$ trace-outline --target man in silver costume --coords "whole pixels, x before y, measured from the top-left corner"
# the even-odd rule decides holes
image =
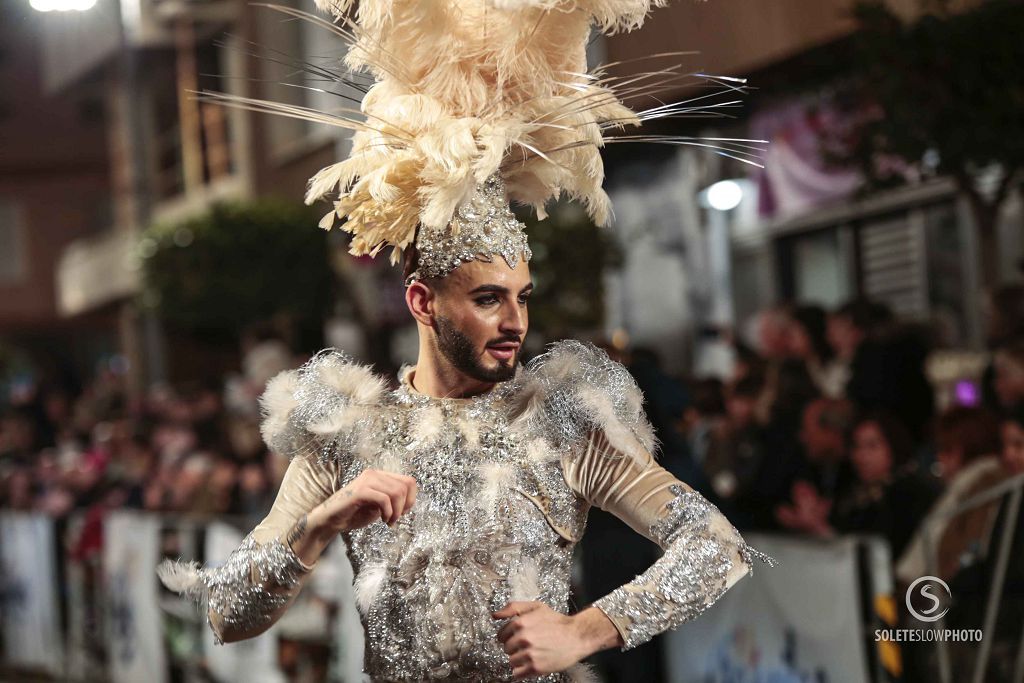
[[[643,412],[641,393],[625,369],[595,347],[574,341],[559,342],[524,367],[517,362],[528,327],[528,302],[532,289],[525,235],[508,208],[501,183],[494,179],[481,187],[459,216],[470,215],[454,244],[422,231],[413,254],[405,300],[420,332],[417,365],[403,369],[399,388],[388,391],[385,380],[337,351],[326,349],[299,369],[274,377],[263,396],[263,435],[272,449],[292,459],[272,509],[221,568],[165,563],[160,572],[167,585],[207,601],[209,622],[219,640],[229,642],[258,635],[275,622],[290,604],[329,543],[340,535],[354,569],[356,599],[366,636],[365,670],[374,681],[504,681],[535,677],[543,681],[591,680],[581,660],[602,648],[632,648],[701,613],[750,570],[753,557],[771,561],[752,549],[714,506],[655,462],[653,434]],[[665,550],[648,571],[582,610],[570,614],[570,561],[592,504],[612,513]]]
[[[654,0],[363,0],[351,20],[352,0],[316,0],[336,21],[310,20],[351,43],[345,62],[377,78],[363,99],[358,121],[346,111],[321,113],[255,100],[237,100],[243,106],[310,118],[355,130],[350,158],[321,170],[311,181],[306,201],[338,197],[320,225],[329,229],[339,217],[357,255],[373,255],[388,245],[406,259],[406,303],[420,333],[417,363],[402,370],[398,389],[338,351],[324,350],[299,369],[271,379],[264,393],[262,433],[270,448],[291,460],[271,511],[219,568],[168,562],[159,569],[165,584],[202,602],[218,640],[234,641],[263,633],[289,607],[328,544],[340,536],[355,572],[354,595],[365,633],[365,671],[375,681],[506,681],[530,678],[551,682],[592,680],[582,660],[602,648],[631,648],[702,613],[761,559],[714,506],[655,462],[653,432],[643,413],[642,395],[626,370],[592,345],[561,341],[525,366],[519,364],[532,288],[525,228],[509,209],[510,199],[542,211],[546,200],[566,195],[579,199],[598,225],[611,221],[599,150],[606,132],[674,113],[655,96],[680,73],[675,66],[650,72],[644,92],[656,100],[652,109],[634,113],[618,97],[636,97],[635,80],[587,74],[586,53],[591,27],[626,30],[639,26]],[[570,562],[592,505],[610,512],[665,551],[647,571],[583,609],[570,614]]]

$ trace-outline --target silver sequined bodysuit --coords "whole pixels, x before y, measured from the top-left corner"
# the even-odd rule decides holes
[[[181,588],[208,601],[210,622],[218,636],[242,637],[262,631],[286,609],[310,571],[287,546],[287,533],[304,514],[370,467],[410,475],[418,481],[417,504],[392,528],[379,521],[342,535],[355,573],[355,594],[366,636],[365,670],[374,681],[511,681],[510,660],[495,637],[503,622],[490,616],[511,600],[544,602],[556,611],[568,614],[571,552],[583,533],[590,505],[608,510],[663,548],[665,553],[646,573],[593,603],[609,617],[629,649],[701,613],[749,570],[754,557],[771,561],[750,548],[717,509],[653,461],[651,431],[642,411],[642,396],[627,371],[596,348],[575,342],[561,342],[491,392],[471,399],[435,399],[416,393],[404,372],[399,390],[385,390],[382,380],[336,351],[321,352],[302,368],[274,378],[265,392],[263,434],[272,448],[292,458],[273,509],[221,568],[176,567],[193,581]],[[539,681],[585,681],[590,677],[581,664]]]

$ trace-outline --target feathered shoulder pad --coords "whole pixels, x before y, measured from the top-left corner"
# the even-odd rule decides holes
[[[387,382],[368,367],[357,363],[344,353],[335,349],[324,349],[298,369],[280,373],[270,380],[260,401],[262,415],[261,432],[266,443],[274,451],[290,458],[302,455],[314,455],[323,459],[331,456],[347,435],[351,435],[361,422],[374,414],[387,390]]]
[[[643,394],[626,368],[609,357],[606,352],[593,345],[573,340],[565,340],[550,345],[547,352],[533,359],[527,366],[522,379],[523,385],[517,396],[516,421],[540,430],[558,448],[571,447],[581,444],[595,431],[601,431],[612,446],[622,452],[638,458],[643,450],[652,454],[656,446],[655,436],[643,408]]]

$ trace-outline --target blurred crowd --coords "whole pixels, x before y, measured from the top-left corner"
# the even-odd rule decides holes
[[[1006,286],[992,296],[987,335],[987,368],[948,406],[939,401],[925,371],[933,347],[925,328],[898,319],[881,303],[856,299],[831,311],[812,305],[780,306],[759,312],[746,339],[728,336],[736,362],[728,378],[674,377],[662,371],[656,354],[640,349],[621,355],[646,395],[648,413],[661,441],[661,463],[714,501],[741,530],[763,530],[825,538],[847,533],[871,533],[888,539],[897,579],[904,584],[927,572],[927,547],[938,547],[938,575],[950,581],[976,570],[981,583],[991,570],[992,535],[1006,513],[1003,498],[957,517],[943,515],[976,494],[1024,473],[1024,286]],[[58,517],[79,509],[96,519],[115,507],[189,514],[260,516],[269,509],[287,462],[267,450],[260,436],[258,399],[269,378],[304,361],[270,333],[258,333],[244,339],[241,371],[190,386],[155,386],[138,402],[128,400],[122,373],[106,365],[81,391],[39,385],[5,406],[0,421],[0,508],[42,511]],[[608,543],[598,543],[597,565],[608,566]],[[1024,571],[1017,565],[1010,573],[1011,585],[1024,586]],[[598,520],[590,527],[615,540],[615,531]],[[621,567],[646,561],[641,554],[622,558]],[[1024,558],[1019,524],[1014,557]]]
[[[983,637],[997,641],[992,667],[1010,666],[1019,643],[1024,607],[1024,506],[1014,512],[1005,493],[1024,473],[1024,285],[1005,286],[991,295],[986,332],[987,353],[971,355],[982,372],[965,378],[950,391],[940,391],[929,378],[929,361],[938,350],[926,325],[900,320],[881,303],[857,299],[831,310],[811,305],[781,306],[758,312],[745,338],[721,333],[737,361],[725,377],[673,377],[661,371],[656,354],[641,349],[622,357],[646,394],[648,412],[661,440],[661,463],[713,501],[738,528],[826,539],[848,534],[872,535],[889,541],[899,622],[913,625],[902,599],[912,581],[929,574],[949,583],[955,604],[947,616],[947,627],[981,628],[988,593],[997,572],[999,543],[1007,520],[1016,521],[996,631]],[[611,519],[597,514],[588,528],[599,537],[583,540],[588,598],[598,597],[644,569],[658,554]],[[600,664],[618,680],[658,680],[660,671],[634,672],[655,665],[638,655],[626,661],[608,658]],[[907,661],[907,680],[935,680],[934,661]],[[953,664],[971,666],[973,654]]]
[[[79,509],[101,516],[104,510],[123,508],[188,514],[258,516],[268,511],[287,462],[268,451],[260,436],[258,399],[270,377],[303,361],[270,333],[246,341],[241,372],[220,378],[178,386],[156,385],[139,401],[129,400],[124,374],[115,362],[104,364],[90,382],[74,394],[63,387],[30,387],[5,409],[0,420],[0,508],[41,511],[58,517]]]
[[[908,582],[925,573],[925,549],[932,540],[939,544],[940,575],[949,579],[965,566],[985,556],[1001,509],[996,504],[970,517],[938,526],[934,539],[925,540],[925,522],[1024,471],[1024,286],[1007,286],[993,295],[986,338],[991,350],[983,375],[965,380],[950,397],[940,400],[927,374],[927,362],[934,349],[926,327],[898,320],[884,304],[858,299],[830,311],[817,306],[783,306],[760,312],[749,343],[733,341],[738,362],[729,379],[695,378],[679,386],[688,396],[680,418],[660,424],[666,459],[727,513],[738,527],[824,537],[845,533],[879,534],[889,542],[898,579]]]

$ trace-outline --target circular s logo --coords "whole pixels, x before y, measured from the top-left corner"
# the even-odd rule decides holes
[[[926,622],[934,622],[940,619],[947,613],[949,608],[948,604],[951,597],[951,592],[948,585],[940,578],[933,576],[922,576],[911,583],[907,590],[905,599],[908,610],[916,619]],[[940,588],[945,591],[946,599],[944,600],[935,592]],[[927,607],[918,611],[911,602],[917,602]],[[920,595],[920,599],[911,601],[914,595]],[[942,606],[945,601],[946,607]]]

